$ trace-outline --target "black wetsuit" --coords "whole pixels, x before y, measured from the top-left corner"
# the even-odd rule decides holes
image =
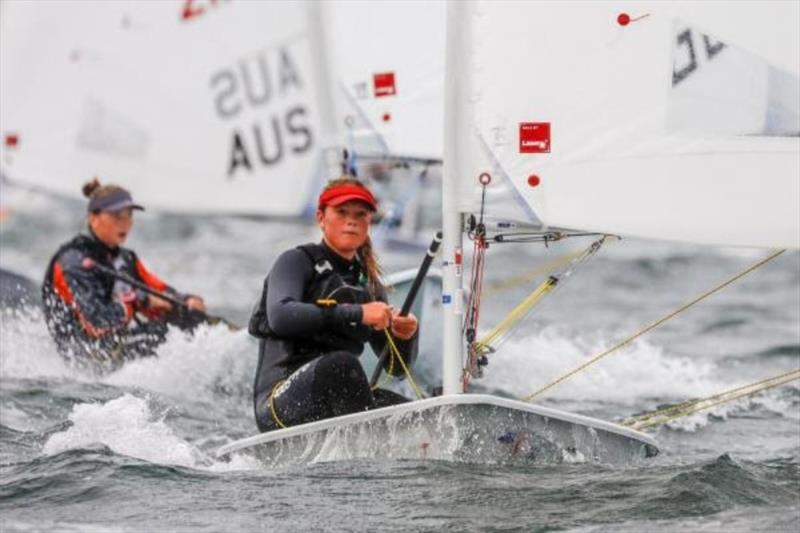
[[[361,304],[376,300],[387,301],[384,293],[372,297],[366,287],[366,278],[358,258],[349,262],[322,244],[305,245],[285,252],[278,258],[264,283],[264,290],[250,322],[250,333],[260,338],[259,358],[254,387],[254,406],[257,425],[261,431],[308,422],[407,401],[404,396],[382,389],[372,391],[358,358],[368,341],[376,353],[380,353],[386,343],[386,334],[363,324]],[[409,366],[416,360],[418,333],[408,340],[395,340],[400,353]],[[316,303],[322,299],[337,300],[336,306],[323,306]],[[396,363],[392,369],[394,375],[402,377],[402,366]]]
[[[176,305],[169,313],[147,308],[147,295],[125,283],[86,264],[86,259],[115,270],[156,290],[184,299],[189,296],[180,294],[146,269],[133,251],[122,247],[110,248],[90,233],[79,235],[59,248],[49,263],[42,287],[42,297],[46,323],[61,355],[70,362],[97,371],[113,370],[129,359],[154,354],[156,347],[164,340],[169,323],[185,329],[192,329],[206,318],[202,313],[188,312]],[[122,292],[135,297],[125,305],[116,297]]]

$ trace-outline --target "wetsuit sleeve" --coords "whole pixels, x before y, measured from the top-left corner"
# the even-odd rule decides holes
[[[83,263],[84,256],[77,250],[66,250],[58,259],[57,263],[60,268],[56,269],[55,275],[61,278],[53,282],[65,284],[72,302],[80,316],[81,322],[88,333],[96,335],[104,334],[109,330],[125,325],[131,317],[125,305],[106,296],[106,286],[100,276],[104,276],[95,270],[84,268]]]
[[[418,326],[416,331],[410,339],[404,340],[399,339],[393,336],[393,339],[398,350],[409,368],[415,363],[418,355],[418,343],[420,328],[419,321]],[[387,341],[384,331],[374,331],[371,336],[369,342],[375,354],[379,357],[387,343]],[[403,379],[405,375],[402,365],[395,363],[392,368],[391,375]],[[391,361],[391,357],[387,357],[384,367],[388,374]],[[386,302],[387,299],[385,294],[381,294],[378,300]]]
[[[156,290],[163,292],[170,290],[170,292],[175,292],[167,284],[145,267],[141,260],[137,257],[135,257],[135,268],[140,279],[148,286]]]
[[[362,310],[359,304],[340,304],[332,308],[324,309],[311,302],[304,302],[303,298],[306,287],[313,279],[313,266],[307,255],[302,250],[292,249],[282,254],[277,260],[269,274],[268,291],[266,306],[270,329],[278,336],[295,336],[312,334],[329,327],[343,326],[352,323],[360,324],[362,319]]]
[[[179,299],[184,300],[190,296],[179,292],[148,269],[140,259],[134,254],[134,265],[139,279],[149,287],[158,291],[166,293]]]

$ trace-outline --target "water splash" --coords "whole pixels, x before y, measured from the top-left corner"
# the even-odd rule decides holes
[[[103,379],[104,383],[119,386],[138,387],[165,395],[194,401],[211,400],[217,396],[234,397],[240,400],[251,394],[251,381],[254,374],[257,349],[255,342],[245,331],[231,332],[224,325],[198,327],[194,335],[190,336],[176,329],[170,330],[165,343],[158,348],[157,357],[141,359],[127,363],[124,367]]]
[[[99,444],[104,445],[116,453],[155,463],[181,466],[216,471],[250,469],[257,468],[259,463],[238,455],[229,462],[217,462],[186,440],[178,436],[164,419],[165,414],[158,414],[146,399],[130,394],[125,394],[117,398],[104,403],[84,403],[74,406],[69,418],[72,425],[68,429],[51,435],[42,448],[43,454],[52,455],[73,449],[80,449]]]
[[[689,433],[696,432],[716,421],[723,421],[735,416],[745,413],[760,411],[767,413],[773,416],[778,416],[796,420],[800,419],[800,413],[796,399],[797,394],[800,390],[800,385],[792,383],[780,388],[767,391],[753,397],[743,398],[686,416],[668,422],[665,427],[671,430],[680,431]]]
[[[2,331],[0,338],[0,373],[4,378],[77,377],[77,373],[69,368],[58,354],[54,344],[46,328],[40,308],[0,309],[0,324]]]
[[[670,356],[662,347],[640,340],[603,359],[547,392],[542,398],[583,401],[614,402],[630,405],[641,405],[642,399],[663,398],[682,399],[716,393],[725,387],[715,375],[715,365],[707,360]],[[578,336],[571,335],[561,327],[552,326],[531,335],[510,339],[497,354],[492,355],[484,384],[500,389],[516,396],[525,396],[544,386],[617,342],[606,335]]]
[[[171,396],[193,400],[210,400],[219,395],[241,399],[250,394],[257,350],[255,343],[244,331],[232,332],[224,325],[200,326],[192,336],[174,328],[169,331],[166,342],[158,348],[157,356],[129,362],[119,370],[103,377],[81,372],[71,367],[59,356],[47,330],[40,310],[33,308],[26,309],[1,311],[2,331],[0,338],[0,373],[5,378],[56,378],[89,383],[98,382],[116,386],[136,387]]]

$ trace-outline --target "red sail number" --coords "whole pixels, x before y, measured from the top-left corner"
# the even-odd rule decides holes
[[[182,10],[181,15],[182,20],[187,21],[200,16],[206,12],[206,6],[215,6],[219,4],[218,0],[185,0]]]

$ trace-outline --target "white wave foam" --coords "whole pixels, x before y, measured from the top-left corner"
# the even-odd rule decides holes
[[[154,463],[174,465],[207,470],[222,471],[258,468],[258,463],[245,457],[239,457],[229,462],[216,462],[190,443],[175,434],[161,416],[157,416],[150,407],[147,400],[128,394],[104,403],[88,403],[76,405],[69,417],[73,425],[64,431],[52,435],[44,445],[43,453],[51,455],[72,449],[84,448],[96,444],[103,444],[116,453]]]
[[[215,391],[241,392],[250,390],[257,350],[254,341],[244,331],[232,332],[222,325],[199,327],[192,337],[176,329],[170,331],[166,341],[157,351],[158,356],[129,362],[122,369],[103,377],[83,373],[68,366],[57,352],[39,310],[2,311],[2,334],[0,338],[0,373],[7,378],[62,378],[83,382],[101,382],[113,385],[138,387],[171,396],[190,399],[194,401],[210,400]]]
[[[640,408],[655,409],[659,403],[707,397],[746,384],[740,381],[729,382],[721,380],[719,370],[713,361],[672,356],[663,348],[645,341],[639,340],[578,373],[543,394],[541,400],[553,399],[585,403],[613,402]],[[589,360],[618,341],[600,334],[591,337],[571,336],[561,327],[552,326],[530,336],[508,340],[491,359],[486,380],[481,383],[521,397],[532,393]],[[733,415],[755,409],[761,409],[790,418],[799,418],[796,400],[782,389],[774,389],[750,398],[745,398],[669,422],[666,427],[679,431],[694,432],[719,419],[724,420]],[[786,386],[799,390],[800,385],[794,383]]]
[[[67,366],[57,352],[54,344],[46,328],[41,311],[37,308],[27,308],[16,310],[3,310],[0,314],[0,328],[3,332],[0,336],[0,374],[7,378],[75,377],[77,374]]]
[[[106,384],[139,387],[166,395],[195,401],[211,398],[216,391],[239,391],[250,388],[256,359],[257,347],[245,331],[231,332],[223,325],[199,327],[192,337],[176,329],[170,330],[166,342],[158,348],[158,357],[146,358],[127,363],[124,367],[103,379]]]
[[[545,393],[541,398],[553,398],[562,400],[616,402],[627,404],[636,404],[648,399],[683,399],[712,394],[724,389],[723,384],[716,378],[714,362],[667,355],[663,348],[640,340],[601,360]],[[604,335],[584,336],[571,336],[561,328],[553,326],[528,336],[513,338],[506,342],[496,354],[491,355],[485,385],[506,391],[516,396],[525,396],[537,390],[600,353],[618,341]]]
[[[44,445],[43,452],[50,455],[99,443],[107,446],[114,452],[152,462],[190,466],[197,464],[196,451],[185,441],[176,436],[162,420],[154,420],[146,401],[126,393],[121,397],[102,404],[77,404],[69,417],[74,425],[64,431],[52,435]]]
[[[709,425],[715,419],[725,420],[734,415],[756,409],[763,409],[788,418],[798,419],[798,412],[797,408],[791,399],[787,399],[780,388],[767,391],[761,394],[718,405],[712,408],[695,413],[689,416],[682,417],[669,422],[665,426],[669,429],[688,432],[694,432]],[[800,388],[795,384],[788,384],[787,387]]]

